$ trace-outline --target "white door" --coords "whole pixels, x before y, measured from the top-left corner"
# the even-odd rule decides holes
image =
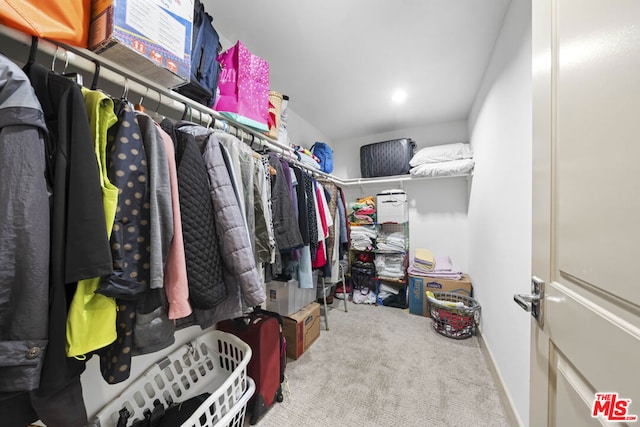
[[[546,283],[541,315],[542,326],[532,318],[530,426],[557,426],[640,425],[640,0],[533,0],[533,6],[533,216],[533,274]],[[595,405],[597,418],[593,418],[596,393],[602,393]]]

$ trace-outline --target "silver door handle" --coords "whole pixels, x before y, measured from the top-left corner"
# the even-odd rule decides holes
[[[534,304],[538,304],[540,300],[540,296],[536,295],[522,294],[514,294],[514,301],[523,308],[526,312],[531,312]]]
[[[532,316],[537,319],[537,320],[541,327],[543,324],[542,309],[543,303],[545,282],[536,276],[533,276],[531,282],[531,294],[514,294],[513,298],[516,303],[527,312],[531,312]]]

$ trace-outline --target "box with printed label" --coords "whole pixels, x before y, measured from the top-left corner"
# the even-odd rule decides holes
[[[189,81],[191,62],[192,29],[194,10],[194,0],[92,0],[92,8],[89,39],[89,49],[114,62],[162,86],[171,88]]]
[[[288,317],[283,317],[284,329],[284,335],[286,340],[287,356],[294,359],[298,359],[311,345],[320,335],[320,305],[316,302],[312,302],[297,312]]]
[[[427,305],[427,299],[425,293],[429,290],[433,292],[450,292],[459,293],[471,297],[472,295],[472,285],[471,280],[468,275],[464,274],[461,280],[456,280],[444,279],[422,276],[409,275],[409,313],[430,317]]]

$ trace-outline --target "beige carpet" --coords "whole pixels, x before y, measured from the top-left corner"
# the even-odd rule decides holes
[[[413,315],[402,309],[349,304],[349,312],[345,314],[342,301],[335,300],[329,314],[330,331],[322,330],[319,339],[297,360],[289,359],[287,369],[288,384],[285,388],[284,402],[275,404],[260,420],[257,425],[263,427],[361,426],[366,427],[461,426],[510,426],[497,390],[480,349],[477,337],[461,340],[455,340],[441,336],[431,327],[431,319]]]

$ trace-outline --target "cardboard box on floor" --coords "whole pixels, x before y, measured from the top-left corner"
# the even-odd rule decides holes
[[[191,55],[194,0],[156,0],[138,1],[92,0],[92,13],[89,32],[89,49],[112,61],[165,87],[170,88],[183,84],[189,80],[191,65]]]
[[[471,280],[468,275],[464,274],[461,280],[452,280],[421,276],[409,275],[409,312],[412,314],[421,315],[426,317],[430,317],[427,306],[427,299],[425,293],[429,290],[433,292],[450,292],[459,293],[471,297],[472,295],[472,285]]]
[[[294,359],[298,359],[311,345],[320,335],[320,305],[316,302],[312,302],[297,312],[287,317],[283,317],[284,329],[284,335],[286,340],[287,356]]]

